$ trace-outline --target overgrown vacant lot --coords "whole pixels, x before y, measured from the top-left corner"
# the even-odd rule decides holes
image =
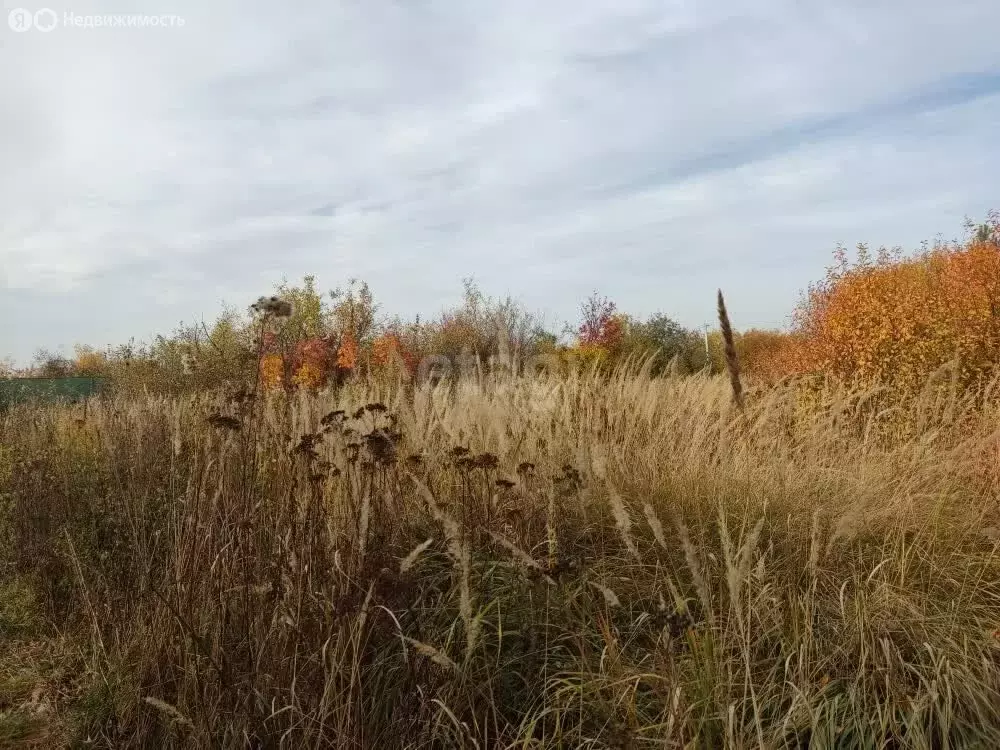
[[[513,747],[886,748],[1000,747],[1000,520],[996,491],[999,431],[988,393],[965,397],[934,388],[907,405],[890,408],[887,394],[782,387],[747,394],[744,412],[733,406],[726,380],[705,377],[657,378],[622,371],[609,379],[491,380],[425,389],[351,385],[333,393],[256,400],[235,394],[14,409],[0,421],[0,472],[3,590],[0,623],[0,744],[108,747]]]

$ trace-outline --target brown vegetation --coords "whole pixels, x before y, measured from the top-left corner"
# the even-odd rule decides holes
[[[34,591],[47,618],[78,645],[84,669],[61,699],[77,733],[101,747],[582,747],[735,747],[996,745],[1000,740],[1000,667],[995,415],[963,403],[913,403],[904,416],[916,427],[907,438],[894,431],[900,415],[871,414],[866,393],[830,389],[806,412],[792,386],[749,391],[744,411],[735,410],[725,378],[611,375],[494,379],[403,389],[351,383],[336,393],[162,397],[92,404],[85,418],[69,407],[14,409],[4,418],[0,476],[7,569]]]

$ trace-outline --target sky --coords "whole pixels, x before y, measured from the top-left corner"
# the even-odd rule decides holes
[[[459,301],[465,276],[493,296],[513,295],[556,327],[575,318],[581,302],[596,290],[638,316],[662,311],[689,327],[713,322],[715,289],[722,288],[735,327],[783,326],[804,287],[821,277],[838,243],[917,247],[921,241],[962,236],[962,222],[1000,206],[1000,4],[993,0],[533,0],[239,0],[41,0],[4,0],[0,26],[0,353],[25,364],[39,347],[68,354],[76,342],[100,347],[168,332],[182,321],[212,320],[224,303],[244,307],[282,280],[314,274],[321,289],[364,278],[387,314],[430,316]],[[153,15],[158,24],[89,25],[84,18]],[[19,8],[53,29],[11,28]]]

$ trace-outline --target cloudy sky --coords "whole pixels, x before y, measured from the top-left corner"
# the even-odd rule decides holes
[[[459,299],[462,277],[474,276],[488,294],[513,294],[554,322],[573,318],[580,301],[596,288],[638,315],[660,310],[691,326],[712,320],[714,290],[723,287],[736,326],[783,324],[802,287],[821,276],[836,243],[903,244],[961,235],[963,218],[1000,206],[1000,3],[992,0],[466,0],[139,1],[3,0],[0,36],[0,354],[26,361],[39,346],[69,352],[76,341],[100,346],[168,331],[181,320],[211,319],[223,301],[243,306],[282,279],[313,273],[326,289],[355,276],[368,280],[387,313],[431,314]],[[183,26],[66,28],[64,13],[179,16]],[[56,29],[14,32],[5,21],[16,8],[55,10]]]

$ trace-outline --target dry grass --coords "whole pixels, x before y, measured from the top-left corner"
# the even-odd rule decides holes
[[[746,392],[738,409],[727,379],[700,377],[654,379],[622,370],[609,378],[575,375],[559,380],[488,380],[414,391],[355,384],[335,393],[254,400],[218,395],[91,404],[85,420],[70,408],[13,410],[0,423],[0,526],[10,578],[30,584],[52,624],[71,636],[83,656],[75,702],[65,712],[91,747],[485,748],[640,747],[1000,747],[1000,534],[994,477],[997,452],[996,410],[939,398],[888,410],[881,396],[827,389],[806,406],[794,386]]]

